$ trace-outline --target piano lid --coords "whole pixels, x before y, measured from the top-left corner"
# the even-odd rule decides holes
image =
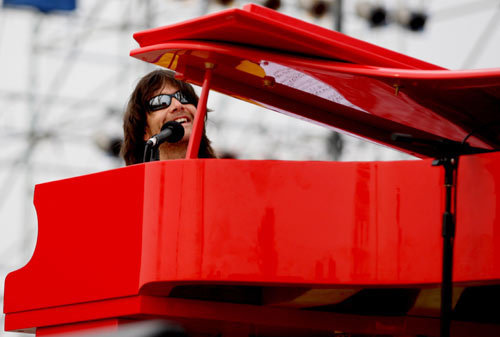
[[[257,5],[248,5],[241,9],[231,9],[169,26],[153,29],[133,34],[141,48],[133,50],[131,56],[175,71],[178,77],[188,82],[201,86],[207,61],[214,64],[211,89],[273,110],[317,123],[401,150],[420,157],[439,156],[443,150],[434,141],[466,141],[472,146],[483,149],[496,149],[500,147],[500,69],[452,71],[301,21]],[[392,137],[397,132],[426,141],[404,142]]]

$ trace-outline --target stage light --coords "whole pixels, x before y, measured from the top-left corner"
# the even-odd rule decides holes
[[[305,11],[310,15],[315,18],[319,18],[326,14],[329,11],[332,0],[299,0],[299,8],[304,11]],[[339,0],[335,0],[333,1],[337,1]]]
[[[313,2],[309,9],[309,13],[314,17],[319,18],[323,16],[329,9],[329,3],[326,3],[328,2],[322,0],[318,0]]]
[[[365,1],[361,1],[356,4],[356,11],[357,15],[367,20],[371,27],[378,27],[386,25],[387,21],[387,11],[383,5],[372,3]]]
[[[123,140],[119,137],[107,136],[108,135],[98,134],[100,135],[96,135],[95,140],[94,138],[95,143],[103,152],[112,157],[119,158],[121,148]]]
[[[281,6],[281,0],[267,0],[263,1],[262,5],[266,7],[274,10],[278,10]]]
[[[228,6],[232,4],[233,0],[216,0],[216,2],[224,6]]]
[[[427,18],[427,14],[420,10],[412,10],[407,8],[403,8],[396,11],[395,20],[402,26],[407,29],[415,32],[420,31],[424,29]]]

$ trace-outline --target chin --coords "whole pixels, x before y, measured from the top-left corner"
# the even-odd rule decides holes
[[[181,141],[182,142],[188,142],[190,138],[192,131],[192,127],[190,126],[186,127],[184,127],[184,132],[185,132],[183,137]]]

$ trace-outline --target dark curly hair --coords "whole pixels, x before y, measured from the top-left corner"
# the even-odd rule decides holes
[[[145,143],[144,139],[145,129],[147,125],[148,101],[152,98],[154,94],[160,90],[167,84],[182,91],[186,95],[190,102],[194,102],[197,104],[199,99],[191,85],[176,79],[166,70],[161,69],[153,71],[141,78],[131,95],[124,115],[123,130],[124,128],[124,140],[121,149],[121,155],[125,161],[126,165],[141,163],[143,159],[143,154]],[[212,148],[204,130],[203,130],[198,157],[201,158],[216,158],[215,153]]]

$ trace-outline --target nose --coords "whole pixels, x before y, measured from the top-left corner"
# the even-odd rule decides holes
[[[180,103],[177,99],[173,97],[170,106],[170,112],[176,112],[182,109],[182,103]]]

